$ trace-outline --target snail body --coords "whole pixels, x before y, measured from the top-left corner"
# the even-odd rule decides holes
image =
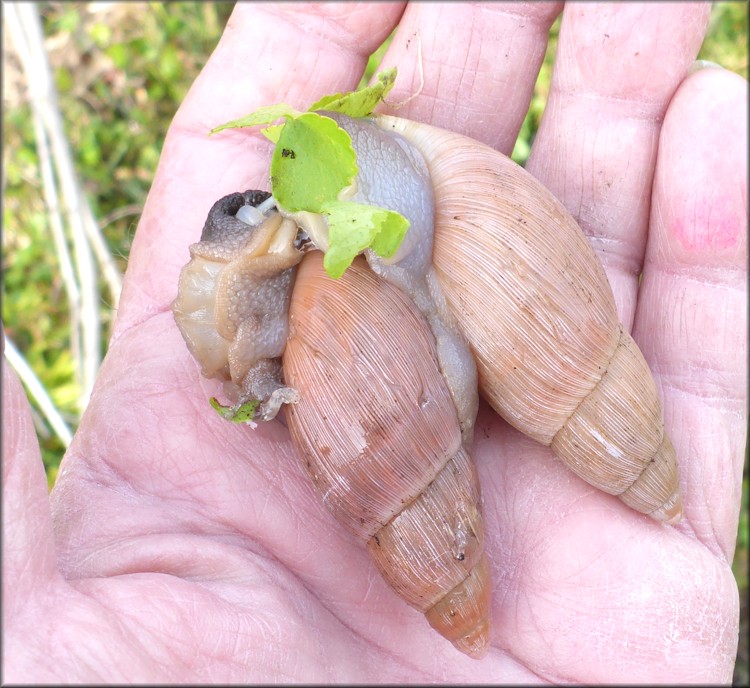
[[[288,306],[296,268],[303,255],[293,244],[299,230],[294,223],[274,211],[267,217],[261,213],[248,222],[238,219],[238,213],[254,208],[269,199],[270,193],[248,191],[227,195],[214,204],[205,223],[200,241],[190,246],[191,261],[181,270],[177,297],[172,305],[173,315],[190,351],[202,367],[202,375],[223,380],[226,395],[235,402],[244,399],[263,399],[259,416],[264,419],[274,418],[281,404],[297,400],[295,391],[282,385],[280,359],[288,334]]]

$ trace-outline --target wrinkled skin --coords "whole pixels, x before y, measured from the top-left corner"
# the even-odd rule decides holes
[[[473,453],[483,487],[488,552],[494,583],[492,650],[479,663],[460,654],[389,590],[360,546],[330,518],[294,457],[286,429],[278,421],[254,431],[223,422],[206,404],[219,385],[201,378],[169,312],[180,270],[214,200],[232,191],[266,187],[270,147],[260,135],[243,131],[205,137],[211,127],[280,100],[302,109],[321,95],[355,87],[369,55],[404,15],[384,64],[401,69],[392,101],[401,100],[418,88],[417,42],[424,58],[425,89],[397,114],[463,132],[509,153],[524,117],[549,26],[562,6],[537,4],[306,5],[239,3],[217,49],[175,117],[135,240],[115,332],[93,396],[49,500],[32,422],[19,383],[3,364],[4,679],[9,682],[380,682],[729,682],[737,644],[738,594],[730,569],[737,527],[746,426],[746,83],[733,73],[711,68],[686,76],[701,44],[710,9],[702,3],[566,6],[549,104],[527,168],[562,199],[593,241],[611,280],[622,320],[634,334],[654,372],[665,407],[666,425],[679,457],[686,516],[676,528],[659,525],[578,480],[543,448],[522,437],[484,407],[480,410]]]

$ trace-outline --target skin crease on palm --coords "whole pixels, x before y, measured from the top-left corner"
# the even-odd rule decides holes
[[[134,243],[115,331],[93,395],[49,499],[30,413],[20,383],[3,365],[3,669],[6,682],[670,682],[730,682],[738,631],[738,595],[731,568],[738,519],[746,425],[747,83],[721,68],[690,71],[706,31],[710,6],[698,3],[546,4],[278,4],[238,3],[219,45],[174,118]],[[460,654],[385,585],[360,545],[332,519],[301,469],[284,427],[276,421],[254,430],[226,423],[208,408],[207,398],[220,392],[218,382],[202,379],[177,330],[170,309],[180,270],[213,202],[230,191],[268,187],[269,143],[248,129],[206,137],[211,127],[281,100],[303,110],[321,95],[355,88],[371,52],[400,24],[383,66],[399,65],[399,80],[388,101],[401,101],[419,89],[417,42],[421,43],[425,87],[396,114],[465,133],[509,154],[528,105],[552,21],[562,10],[563,19],[549,102],[526,168],[562,199],[594,244],[611,282],[621,316],[646,355],[664,403],[666,427],[679,457],[685,515],[677,527],[660,525],[580,481],[545,449],[511,429],[485,405],[480,409],[473,452],[482,485],[487,551],[493,579],[492,648],[481,662]]]

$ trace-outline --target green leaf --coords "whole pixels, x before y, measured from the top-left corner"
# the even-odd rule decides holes
[[[325,96],[312,105],[306,113],[296,111],[286,104],[264,107],[245,117],[214,128],[211,133],[230,128],[269,124],[260,131],[275,144],[270,167],[271,188],[278,205],[287,212],[325,213],[328,217],[329,247],[324,258],[325,270],[334,278],[340,277],[356,256],[368,247],[382,257],[393,257],[410,225],[406,219],[396,212],[374,206],[338,200],[340,193],[354,182],[358,171],[356,156],[349,134],[330,118],[313,111],[324,110],[339,112],[352,117],[367,117],[390,91],[395,83],[397,72],[395,67],[379,73],[375,84],[354,92]],[[286,121],[282,124],[271,124],[281,117]]]
[[[273,194],[280,206],[289,212],[306,211],[320,213],[325,204],[336,199],[341,190],[352,183],[357,173],[356,157],[349,134],[339,127],[332,119],[313,113],[305,113],[296,118],[288,117],[281,131],[272,158],[270,169]]]
[[[370,246],[376,254],[384,258],[390,258],[396,253],[409,227],[409,223],[407,219],[399,213],[381,208],[385,214],[381,220],[380,229],[374,237]]]
[[[375,84],[353,92],[325,96],[311,106],[308,111],[314,111],[325,110],[342,113],[354,117],[364,117],[370,115],[378,104],[382,101],[394,85],[398,70],[394,67],[377,74],[378,80]]]
[[[409,226],[408,222],[401,214],[382,208],[358,203],[342,201],[331,201],[324,206],[323,211],[327,216],[329,231],[329,247],[324,256],[324,269],[334,279],[340,278],[356,256],[368,247],[372,247],[375,252],[384,257],[391,257],[400,244]]]
[[[260,400],[252,400],[237,407],[229,406],[225,406],[219,403],[215,397],[211,397],[209,400],[210,405],[214,408],[221,417],[235,423],[247,423],[252,422],[256,411],[260,404]]]
[[[295,116],[301,114],[290,106],[284,103],[262,107],[242,118],[225,123],[216,127],[210,131],[209,135],[213,134],[228,128],[239,128],[266,124],[270,124],[282,117]]]

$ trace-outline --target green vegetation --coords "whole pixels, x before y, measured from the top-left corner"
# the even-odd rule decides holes
[[[303,112],[296,111],[286,104],[265,106],[246,116],[214,128],[212,134],[226,129],[267,125],[283,118],[285,122],[261,130],[276,145],[270,163],[271,191],[278,206],[289,212],[307,212],[326,215],[329,232],[323,265],[328,275],[335,279],[339,279],[358,254],[369,248],[382,257],[389,258],[395,254],[408,229],[408,221],[399,213],[383,208],[339,199],[339,194],[352,184],[358,172],[356,155],[350,136],[328,117],[321,115],[317,111],[339,112],[352,117],[367,117],[385,97],[395,83],[397,72],[395,67],[378,74],[374,84],[361,86],[353,92],[325,95]],[[317,243],[318,237],[312,236],[313,241]]]
[[[86,193],[120,270],[124,272],[132,238],[158,161],[166,131],[177,108],[218,41],[234,3],[39,3],[49,58],[54,75],[68,137]],[[20,61],[12,54],[4,57],[3,167],[4,171],[3,244],[4,284],[2,318],[6,334],[13,341],[40,378],[63,417],[73,429],[78,423],[80,386],[77,381],[70,329],[72,315],[61,273],[61,262],[51,245],[35,133]],[[50,484],[54,481],[64,446],[38,415],[37,427]],[[101,318],[105,331],[102,341],[102,355],[114,313],[108,292],[101,286]]]
[[[38,4],[68,137],[86,194],[120,270],[124,271],[133,234],[157,164],[166,131],[176,109],[218,41],[234,3],[110,3],[46,2]],[[3,181],[3,250],[4,286],[2,316],[5,331],[37,374],[65,421],[74,429],[78,421],[80,391],[70,325],[72,315],[61,270],[61,260],[50,242],[50,221],[45,204],[34,125],[19,60],[12,53],[12,41],[7,41],[4,54]],[[718,2],[713,8],[709,32],[699,57],[719,63],[748,78],[748,7],[746,2]],[[558,20],[553,28],[547,54],[513,157],[521,164],[526,160],[546,102],[557,39]],[[748,477],[746,460],[742,513],[734,568],[743,601],[748,597]],[[54,481],[64,445],[36,410],[37,427],[50,484]],[[745,602],[735,683],[748,684],[748,610]],[[100,316],[104,329],[101,346],[103,355],[113,314],[111,295],[102,283],[100,294]],[[371,57],[363,83],[375,73],[386,44]]]

